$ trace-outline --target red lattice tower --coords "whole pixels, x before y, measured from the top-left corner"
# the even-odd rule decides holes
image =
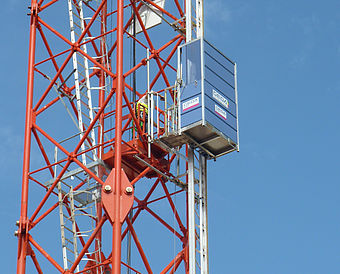
[[[130,273],[171,273],[178,272],[195,273],[197,261],[202,273],[207,273],[206,207],[206,191],[201,189],[200,197],[195,197],[194,182],[198,175],[201,186],[206,185],[206,160],[204,154],[199,154],[185,144],[176,148],[166,147],[155,141],[163,136],[169,136],[169,132],[177,126],[176,115],[176,104],[178,88],[177,65],[177,50],[180,45],[203,33],[202,18],[202,1],[196,1],[193,9],[191,1],[170,0],[166,1],[136,0],[32,0],[30,10],[30,35],[23,175],[20,219],[17,224],[18,248],[17,273],[120,273],[124,269]],[[195,233],[195,200],[201,211],[200,228]],[[147,93],[148,111],[137,102]],[[188,183],[191,179],[193,188],[188,189]],[[199,169],[195,169],[195,162],[199,162]],[[195,16],[191,17],[192,10],[196,11]],[[32,260],[25,262],[28,255]]]

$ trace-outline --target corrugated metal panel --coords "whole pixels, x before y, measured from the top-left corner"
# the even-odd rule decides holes
[[[215,48],[208,42],[205,39],[204,42],[204,50],[206,54],[208,54],[218,62],[231,72],[234,73],[234,63]]]
[[[229,112],[228,113],[227,109],[222,106],[218,104],[213,100],[207,96],[205,96],[205,108],[209,110],[214,114],[216,118],[221,119],[226,124],[227,124],[236,130],[237,128],[237,124],[236,117]],[[214,125],[214,121],[211,121],[207,119],[207,121]]]
[[[201,113],[202,115],[202,107],[200,106],[194,109],[184,113],[181,117],[181,127],[183,128],[191,125],[197,122],[202,120]]]
[[[226,82],[234,88],[235,86],[234,77],[233,73],[228,70],[214,59],[212,59],[209,55],[205,54],[205,69],[207,69],[211,71],[211,72],[215,74]]]
[[[222,132],[225,136],[225,137],[229,138],[235,143],[237,143],[237,131],[233,128],[227,124],[222,121],[222,119],[216,118],[215,114],[209,110],[207,110],[205,114],[206,114],[206,119],[208,123],[212,123],[210,124],[218,131]],[[210,122],[211,120],[213,123]]]
[[[236,117],[236,105],[234,101],[235,99],[233,100],[228,96],[224,93],[210,85],[208,82],[205,82],[205,95],[208,96],[217,103],[227,109],[227,111]],[[235,92],[234,94],[230,94],[233,95],[235,98]]]
[[[207,69],[204,71],[205,75],[205,80],[215,87],[220,91],[224,91],[229,95],[234,94],[233,98],[234,96],[235,98],[235,91],[233,87],[221,78],[214,72],[213,72],[209,69]]]

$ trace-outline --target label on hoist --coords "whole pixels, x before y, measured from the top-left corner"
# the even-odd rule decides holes
[[[229,107],[229,103],[228,99],[227,99],[215,90],[213,88],[212,92],[214,100],[215,99],[224,106],[228,109]]]
[[[217,105],[215,103],[215,111],[219,116],[225,120],[227,120],[227,112],[221,108]]]
[[[183,111],[186,111],[195,107],[199,105],[199,97],[196,97],[183,103],[182,106]]]

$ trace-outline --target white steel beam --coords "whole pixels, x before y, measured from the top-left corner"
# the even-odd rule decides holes
[[[197,38],[203,38],[204,36],[204,15],[203,0],[196,0],[196,24]]]
[[[184,1],[186,2],[186,42],[190,42],[192,39],[192,3],[191,1],[193,0],[188,0]]]
[[[199,161],[200,176],[199,179],[199,197],[200,219],[200,256],[201,274],[209,274],[208,265],[208,231],[207,208],[207,158],[200,152]]]
[[[195,188],[194,183],[195,185],[194,170],[194,149],[189,146],[188,149],[188,227],[189,249],[189,274],[196,274],[196,249],[195,216]]]

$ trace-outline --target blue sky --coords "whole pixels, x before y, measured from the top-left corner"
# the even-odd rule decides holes
[[[209,163],[208,177],[209,231],[209,252],[211,273],[230,273],[234,274],[259,273],[288,273],[307,274],[339,273],[340,261],[340,170],[338,163],[340,132],[340,78],[338,74],[340,63],[340,3],[336,1],[280,1],[251,1],[207,0],[205,9],[206,23],[206,38],[228,56],[238,63],[240,132],[241,152],[232,154]],[[29,21],[26,15],[29,1],[10,0],[3,3],[0,14],[1,54],[0,78],[2,90],[0,124],[0,160],[2,192],[0,206],[1,260],[3,264],[3,273],[15,273],[17,241],[13,234],[15,227],[15,221],[19,218],[26,83]]]

